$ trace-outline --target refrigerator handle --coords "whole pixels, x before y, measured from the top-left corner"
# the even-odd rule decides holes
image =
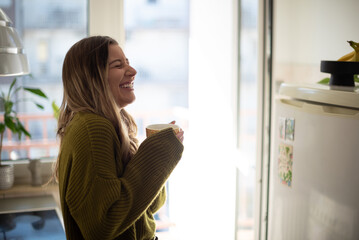
[[[347,108],[331,105],[322,105],[317,103],[306,101],[301,101],[294,99],[287,99],[283,98],[279,100],[282,104],[289,105],[293,107],[300,108],[304,111],[313,113],[329,115],[334,115],[338,116],[338,115],[359,119],[359,109]]]

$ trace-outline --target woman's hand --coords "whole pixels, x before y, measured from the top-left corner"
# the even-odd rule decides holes
[[[183,143],[184,137],[184,131],[180,128],[178,133],[176,133],[176,137],[180,140],[181,143]],[[175,121],[171,121],[173,122],[170,122],[170,124],[175,124]]]

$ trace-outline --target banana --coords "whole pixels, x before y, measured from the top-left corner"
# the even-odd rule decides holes
[[[359,62],[359,43],[357,43],[353,41],[348,41],[348,42],[350,45],[355,51],[354,57],[353,55],[352,58],[351,58],[347,61]]]
[[[353,51],[343,56],[336,61],[347,61],[352,58],[355,54],[355,51]]]
[[[349,45],[355,50],[343,56],[336,61],[346,61],[355,62],[359,62],[359,43],[357,43],[353,41],[346,41],[350,44]]]

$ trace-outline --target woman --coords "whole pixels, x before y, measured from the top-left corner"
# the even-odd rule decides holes
[[[59,183],[61,204],[67,239],[94,239],[98,240],[115,239],[132,240],[136,239],[146,240],[155,239],[155,223],[153,215],[164,203],[166,196],[164,184],[180,159],[183,149],[183,130],[176,135],[171,129],[166,129],[146,139],[139,147],[136,138],[137,127],[132,117],[124,110],[125,106],[133,102],[135,98],[133,85],[136,73],[116,41],[110,37],[96,36],[81,40],[71,47],[66,55],[63,66],[63,77],[64,96],[58,123],[58,135],[61,141],[59,157],[56,164],[55,173]]]

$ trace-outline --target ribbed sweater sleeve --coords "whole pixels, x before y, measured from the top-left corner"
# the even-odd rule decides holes
[[[147,239],[152,238],[155,226],[151,215],[161,207],[165,200],[164,184],[180,159],[184,148],[171,129],[167,129],[145,140],[140,146],[137,152],[126,166],[118,168],[116,161],[121,162],[119,151],[120,144],[112,125],[107,119],[91,114],[83,114],[74,119],[65,136],[61,148],[59,172],[60,182],[60,192],[62,200],[62,207],[68,209],[68,218],[72,218],[85,239]],[[133,227],[132,234],[137,236],[119,238]]]

